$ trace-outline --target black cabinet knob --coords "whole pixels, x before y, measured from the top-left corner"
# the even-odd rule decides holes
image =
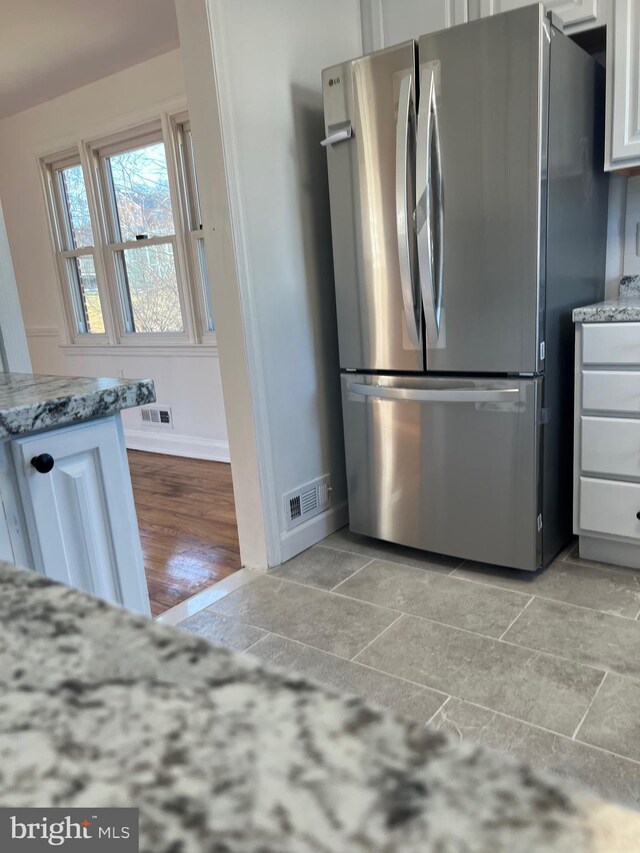
[[[636,513],[636,517],[639,521],[640,520],[640,511]]]
[[[45,474],[50,472],[53,468],[55,463],[53,457],[49,454],[43,453],[36,456],[31,459],[31,465],[40,473]]]

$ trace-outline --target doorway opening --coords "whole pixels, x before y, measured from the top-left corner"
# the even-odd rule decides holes
[[[154,618],[238,570],[241,566],[230,464],[128,449],[128,456],[152,614]]]

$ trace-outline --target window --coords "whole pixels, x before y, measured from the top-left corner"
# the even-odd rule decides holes
[[[78,334],[105,334],[104,320],[96,273],[94,239],[83,172],[78,156],[72,156],[51,164],[49,189],[52,208],[55,212],[55,237],[60,274],[65,284],[65,302],[72,317],[75,330]]]
[[[88,144],[83,142],[75,149],[43,161],[54,240],[71,340],[75,343],[158,343],[213,342],[215,337],[190,125],[186,114],[153,122],[139,129]]]
[[[107,247],[110,253],[109,265],[115,272],[120,299],[124,328],[127,333],[183,333],[185,328],[176,268],[176,239],[165,147],[162,137],[154,134],[151,138],[119,146],[98,150],[103,196],[105,200],[108,238]]]
[[[197,283],[202,316],[205,322],[205,331],[212,333],[215,329],[211,301],[209,276],[205,252],[201,213],[190,123],[187,119],[178,119],[175,126],[180,154],[180,164],[185,197],[185,217],[188,225],[190,246],[190,261],[193,275]]]

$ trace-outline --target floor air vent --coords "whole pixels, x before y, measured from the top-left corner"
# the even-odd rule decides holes
[[[301,516],[301,499],[299,495],[297,495],[289,500],[289,507],[290,519],[293,521]]]
[[[286,527],[289,529],[326,510],[331,504],[331,490],[330,475],[326,475],[284,495],[284,503]]]

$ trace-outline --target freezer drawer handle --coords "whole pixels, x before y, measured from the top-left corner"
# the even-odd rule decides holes
[[[367,397],[404,401],[427,402],[450,402],[467,403],[506,402],[516,400],[519,396],[520,392],[519,388],[456,388],[434,389],[407,388],[364,384],[360,383],[352,383],[347,387],[351,393]]]
[[[410,227],[409,212],[408,181],[414,177],[408,174],[411,164],[408,149],[413,142],[413,129],[415,125],[415,110],[412,93],[413,78],[409,73],[401,81],[400,86],[396,130],[396,215],[399,267],[403,304],[409,340],[416,348],[420,346],[419,322],[416,313],[416,304],[411,259],[411,242],[413,238],[413,231]]]

